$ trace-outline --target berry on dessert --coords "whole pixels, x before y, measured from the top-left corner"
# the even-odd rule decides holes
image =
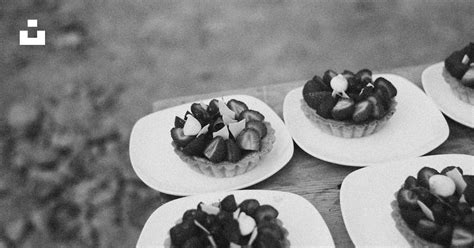
[[[323,75],[322,79],[316,75],[303,86],[303,98],[301,107],[306,116],[318,125],[323,131],[337,136],[349,138],[363,137],[371,134],[379,130],[391,117],[395,112],[397,89],[390,81],[382,77],[378,77],[373,80],[372,73],[369,69],[363,69],[355,73],[345,70],[340,74],[332,70],[327,70]]]
[[[223,200],[218,203],[211,204],[199,203],[196,209],[187,210],[183,215],[180,222],[174,226],[169,230],[170,238],[172,247],[180,248],[189,247],[197,248],[204,247],[216,248],[239,247],[254,247],[258,248],[262,247],[283,248],[289,247],[289,242],[287,239],[288,233],[283,224],[278,218],[278,211],[273,207],[269,205],[261,205],[256,199],[247,199],[238,204],[233,195],[228,195]]]
[[[474,106],[474,43],[471,42],[461,50],[455,51],[446,58],[444,62],[444,68],[442,74],[445,80],[450,86],[452,90],[460,100],[461,100]]]
[[[176,116],[173,127],[170,132],[176,153],[195,170],[210,176],[223,177],[229,177],[241,174],[255,167],[260,159],[271,150],[275,139],[274,130],[261,113],[248,107],[244,102],[234,99],[227,101],[212,99],[208,105],[202,102],[191,104],[191,111],[187,111],[183,119]]]
[[[400,231],[414,247],[474,247],[474,214],[472,210],[474,207],[474,202],[467,201],[467,198],[473,197],[473,192],[469,188],[474,188],[474,185],[466,180],[469,176],[463,175],[462,169],[451,166],[442,170],[441,173],[434,169],[429,167],[422,168],[418,173],[416,179],[412,176],[407,177],[403,185],[396,195],[396,200],[392,204],[394,211],[392,215],[397,223],[397,227]]]

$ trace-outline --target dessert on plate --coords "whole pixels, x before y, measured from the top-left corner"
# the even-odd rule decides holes
[[[207,104],[201,102],[191,104],[191,112],[187,111],[183,119],[176,115],[174,126],[171,130],[172,144],[177,155],[193,169],[208,176],[221,177],[233,177],[244,173],[256,167],[261,159],[272,149],[275,138],[275,131],[260,112],[249,109],[245,103],[234,99],[228,101],[213,99]]]
[[[443,72],[442,74],[445,80],[450,86],[452,90],[459,99],[469,104],[474,105],[474,43],[470,42],[467,46],[460,50],[454,52],[445,59],[444,64]]]
[[[339,74],[332,70],[327,70],[322,77],[316,75],[304,85],[302,93],[301,108],[307,117],[323,131],[329,134],[345,138],[360,138],[374,133],[381,129],[392,116],[395,112],[397,103],[394,98],[397,94],[397,90],[391,82],[383,77],[379,77],[372,81],[372,72],[367,69],[363,69],[356,73],[346,70]]]
[[[463,170],[458,167],[451,166],[444,168],[441,172],[429,167],[425,167],[420,170],[416,177],[412,176],[407,177],[400,190],[395,194],[396,198],[392,203],[393,210],[392,215],[396,223],[396,227],[413,247],[474,247],[474,215],[473,211],[474,203],[474,176],[470,175],[463,175]]]
[[[202,248],[206,247],[219,248],[235,247],[256,248],[262,248],[266,247],[279,248],[289,247],[290,243],[287,238],[288,234],[287,230],[283,227],[283,223],[278,218],[278,210],[270,205],[261,205],[256,199],[247,199],[237,205],[234,195],[228,195],[220,202],[211,204],[199,203],[196,209],[189,209],[183,215],[181,220],[173,227],[169,230],[170,238],[165,243],[165,247],[182,248]]]

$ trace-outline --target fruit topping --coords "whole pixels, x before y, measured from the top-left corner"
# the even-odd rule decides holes
[[[460,80],[466,72],[467,71],[468,71],[470,66],[462,63],[462,60],[465,54],[465,52],[461,51],[454,51],[445,61],[445,66],[448,72],[454,77]]]
[[[369,118],[372,114],[373,108],[373,104],[370,102],[366,100],[360,102],[355,105],[355,109],[352,118],[356,123],[360,123],[365,121],[369,119]]]
[[[434,234],[433,241],[436,243],[441,244],[445,246],[448,246],[451,242],[452,238],[453,228],[451,225],[447,224],[442,226],[438,229],[438,231]]]
[[[253,216],[256,210],[260,205],[258,201],[254,199],[248,199],[241,202],[239,206],[240,210],[248,215]]]
[[[184,135],[197,135],[201,129],[201,124],[195,117],[191,115],[187,115],[187,117],[183,130]]]
[[[467,186],[467,184],[464,179],[459,169],[453,167],[453,169],[447,171],[446,170],[444,174],[453,180],[456,186],[456,191],[458,194],[462,194]]]
[[[413,188],[417,187],[417,181],[415,177],[411,176],[407,177],[404,183],[404,184],[403,188],[411,190],[409,189],[415,189]]]
[[[417,202],[418,201],[418,197],[413,191],[406,189],[402,189],[404,188],[400,189],[397,195],[397,200],[399,204],[400,208],[415,209],[417,209],[419,206]]]
[[[254,219],[246,214],[246,213],[241,212],[238,218],[240,233],[243,237],[244,236],[251,234],[256,226],[256,223]]]
[[[174,127],[179,128],[183,128],[185,123],[185,120],[181,119],[180,117],[176,116],[175,118]]]
[[[207,146],[204,151],[204,153],[205,157],[209,159],[212,162],[217,163],[222,161],[227,158],[227,147],[224,139],[220,136],[216,136]]]
[[[207,111],[207,106],[203,106],[203,104],[199,103],[193,103],[191,106],[191,111],[193,115],[201,124],[202,125],[210,121],[210,116],[208,112]]]
[[[265,137],[267,133],[267,129],[265,124],[263,122],[259,121],[258,121],[253,120],[246,123],[246,128],[250,128],[256,130],[261,138]]]
[[[219,208],[215,206],[209,204],[201,203],[199,205],[200,210],[209,215],[217,215],[219,212]],[[205,222],[206,221],[200,220],[201,222]],[[207,216],[206,217],[207,219]]]
[[[236,115],[235,112],[234,112],[226,105],[224,101],[218,101],[219,112],[222,116],[226,116],[231,119],[235,119]]]
[[[423,218],[425,218],[425,214],[421,211],[416,210],[406,208],[408,209],[400,209],[400,212],[402,217],[405,221],[409,225],[413,228],[417,225],[419,220]]]
[[[365,87],[361,89],[360,93],[355,97],[355,100],[358,102],[362,101],[366,99],[370,96],[374,94],[374,86],[370,84],[371,85],[366,85]]]
[[[230,132],[234,138],[238,136],[242,130],[246,127],[246,121],[244,120],[240,120],[242,121],[231,123],[229,123],[228,127]]]
[[[341,74],[344,76],[348,83],[348,87],[347,91],[348,95],[349,93],[358,94],[361,90],[366,84],[366,83],[361,82],[360,78],[356,76],[353,72],[346,70],[344,70]]]
[[[225,211],[229,212],[233,212],[237,210],[237,203],[236,203],[234,195],[227,195],[220,203],[220,208]]]
[[[198,232],[198,228],[195,226],[193,222],[183,222],[179,224],[170,229],[170,237],[173,244],[177,246],[181,246],[189,239],[194,236]]]
[[[472,184],[468,184],[465,189],[463,193],[463,195],[466,201],[470,206],[474,206],[474,185]]]
[[[316,113],[324,118],[328,118],[332,117],[332,110],[336,104],[338,100],[338,98],[337,97],[333,97],[331,93],[323,95],[320,103],[317,107],[316,105]]]
[[[229,124],[237,122],[237,120],[234,120],[236,119],[229,117],[231,116],[223,115],[222,117],[222,121],[224,124],[225,125],[229,125]]]
[[[260,205],[255,211],[254,215],[253,215],[255,219],[259,224],[264,221],[270,221],[278,217],[278,212],[275,208],[270,205]]]
[[[241,151],[237,144],[236,144],[234,140],[230,139],[228,139],[227,141],[226,139],[227,153],[227,161],[234,162],[236,162],[240,160],[241,158]]]
[[[205,125],[201,130],[200,130],[196,136],[201,136],[199,135],[207,134],[209,130],[210,124]]]
[[[178,147],[184,147],[194,139],[194,136],[192,136],[184,135],[183,130],[182,128],[176,128],[176,127],[171,129],[171,137]]]
[[[212,116],[218,113],[219,113],[219,101],[216,99],[212,99],[209,104],[207,109],[208,113]]]
[[[308,105],[309,106],[314,109],[317,109],[319,105],[320,105],[324,98],[329,97],[331,97],[331,92],[325,91],[323,92],[312,92],[305,95],[304,94],[304,99],[305,101]]]
[[[238,136],[236,140],[237,144],[241,149],[245,150],[249,150],[256,151],[260,149],[260,138],[259,134],[255,129],[249,128],[245,128]]]
[[[356,78],[357,78],[363,83],[366,85],[368,84],[372,84],[372,71],[371,71],[368,69],[363,69],[356,73]]]
[[[331,88],[326,85],[319,76],[315,76],[313,79],[306,82],[303,88],[303,95],[310,94],[308,93],[327,91],[331,91]]]
[[[346,93],[349,84],[347,80],[343,75],[339,74],[331,79],[330,84],[331,88],[333,89],[332,94],[333,98],[334,97],[337,95],[341,96],[345,98],[349,98],[349,97]]]
[[[194,139],[183,148],[182,152],[190,156],[198,156],[202,155],[203,152],[206,147],[208,137],[207,139],[206,135],[202,135],[198,137],[197,137]]]
[[[465,228],[459,227],[455,227],[452,234],[452,238],[451,245],[454,247],[472,247],[474,244],[474,236],[472,232]]]
[[[367,99],[371,104],[373,106],[371,114],[372,117],[376,119],[379,119],[386,115],[386,111],[383,102],[382,98],[377,95],[372,95],[374,96],[369,96]]]
[[[254,120],[258,121],[262,121],[264,120],[264,116],[260,113],[258,111],[252,110],[246,110],[242,112],[241,113],[238,119],[241,120],[245,119],[247,122],[250,121]]]
[[[430,191],[434,194],[442,197],[446,197],[450,196],[455,193],[456,187],[454,181],[450,178],[446,176],[439,174],[430,177],[428,181],[429,181],[429,187]]]
[[[229,131],[227,126],[223,126],[222,128],[214,132],[213,135],[214,138],[219,136],[223,138],[225,140],[229,139]]]
[[[418,200],[419,200],[428,206],[432,206],[437,199],[434,195],[430,193],[430,192],[427,188],[421,187],[417,187],[411,190],[416,193],[417,197],[418,195]]]
[[[417,177],[417,183],[418,185],[426,188],[429,189],[429,178],[434,175],[439,174],[438,171],[432,168],[428,167],[424,167],[418,172]]]
[[[241,101],[235,100],[236,99],[232,99],[227,102],[227,105],[231,111],[232,110],[236,115],[237,116],[239,116],[241,112],[242,112],[249,109],[246,104]]]
[[[432,238],[437,231],[438,231],[440,227],[435,222],[425,219],[420,219],[415,229],[415,233],[421,237],[425,239],[432,239]]]
[[[355,101],[350,98],[341,98],[336,104],[332,110],[332,117],[336,120],[344,120],[351,119],[355,108],[355,103],[353,102]]]
[[[386,79],[382,77],[378,77],[374,82],[375,89],[382,88],[380,89],[385,89],[388,93],[389,94],[389,98],[392,98],[396,96],[397,94],[397,90],[393,84],[389,81]]]
[[[332,70],[328,70],[324,72],[322,79],[323,83],[329,87],[330,87],[330,83],[333,78],[334,77],[338,75],[337,72],[336,72]]]
[[[469,87],[474,87],[474,69],[472,68],[470,68],[463,76],[461,79],[461,83],[466,86]]]

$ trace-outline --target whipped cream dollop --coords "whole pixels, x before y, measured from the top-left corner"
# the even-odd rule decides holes
[[[345,91],[348,89],[348,82],[346,78],[343,75],[339,74],[338,75],[332,78],[330,82],[330,85],[333,90],[332,94],[333,98],[335,95],[341,95],[342,97],[349,98]]]

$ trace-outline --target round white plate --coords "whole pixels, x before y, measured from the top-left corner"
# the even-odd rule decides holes
[[[165,204],[158,208],[149,218],[144,226],[137,243],[137,247],[163,247],[165,240],[169,238],[169,229],[174,226],[177,221],[181,219],[183,213],[189,209],[195,208],[199,202],[211,203],[217,202],[230,194],[234,194],[237,204],[246,199],[257,199],[262,204],[269,204],[276,208],[279,212],[278,218],[283,222],[283,226],[288,230],[289,234],[287,238],[290,242],[292,247],[335,247],[334,242],[327,226],[319,213],[310,202],[300,196],[286,192],[262,190],[243,190],[241,191],[213,193],[187,197],[175,200]]]
[[[212,192],[232,190],[248,187],[269,177],[284,167],[293,155],[293,141],[283,122],[269,106],[257,98],[245,95],[224,96],[225,100],[235,99],[245,102],[250,109],[257,110],[265,116],[265,120],[270,122],[275,131],[276,139],[272,150],[262,159],[257,167],[247,173],[231,178],[219,178],[209,177],[194,171],[184,162],[178,156],[174,151],[171,142],[170,130],[174,125],[175,116],[182,117],[190,107],[192,103],[188,103],[159,111],[148,115],[137,121],[132,130],[130,140],[130,157],[132,165],[136,173],[147,185],[156,190],[164,193],[181,196]],[[207,104],[211,99],[203,100]]]
[[[417,87],[405,78],[391,74],[375,74],[372,78],[384,77],[393,83],[398,91],[396,98],[398,105],[395,113],[382,129],[371,135],[361,138],[350,139],[337,137],[323,132],[305,116],[300,107],[302,96],[302,87],[294,89],[287,94],[284,101],[283,114],[286,125],[296,143],[303,150],[313,156],[333,163],[351,166],[368,166],[380,163],[421,156],[440,145],[447,139],[449,132],[446,120],[430,99]]]
[[[410,247],[410,245],[396,227],[395,222],[391,215],[392,212],[391,203],[395,198],[394,194],[399,190],[406,178],[411,175],[416,177],[418,171],[425,166],[431,167],[439,171],[448,166],[457,166],[461,167],[466,175],[474,175],[474,156],[464,155],[450,154],[448,155],[435,155],[422,157],[385,164],[381,166],[369,167],[363,168],[352,173],[345,178],[342,184],[340,195],[341,210],[346,228],[352,240],[356,247]]]
[[[444,61],[430,66],[423,71],[422,76],[422,81],[423,87],[427,95],[431,97],[440,110],[449,117],[459,123],[469,127],[474,128],[474,105],[471,105],[460,100],[452,91],[449,85],[445,81],[442,75],[444,65]]]

